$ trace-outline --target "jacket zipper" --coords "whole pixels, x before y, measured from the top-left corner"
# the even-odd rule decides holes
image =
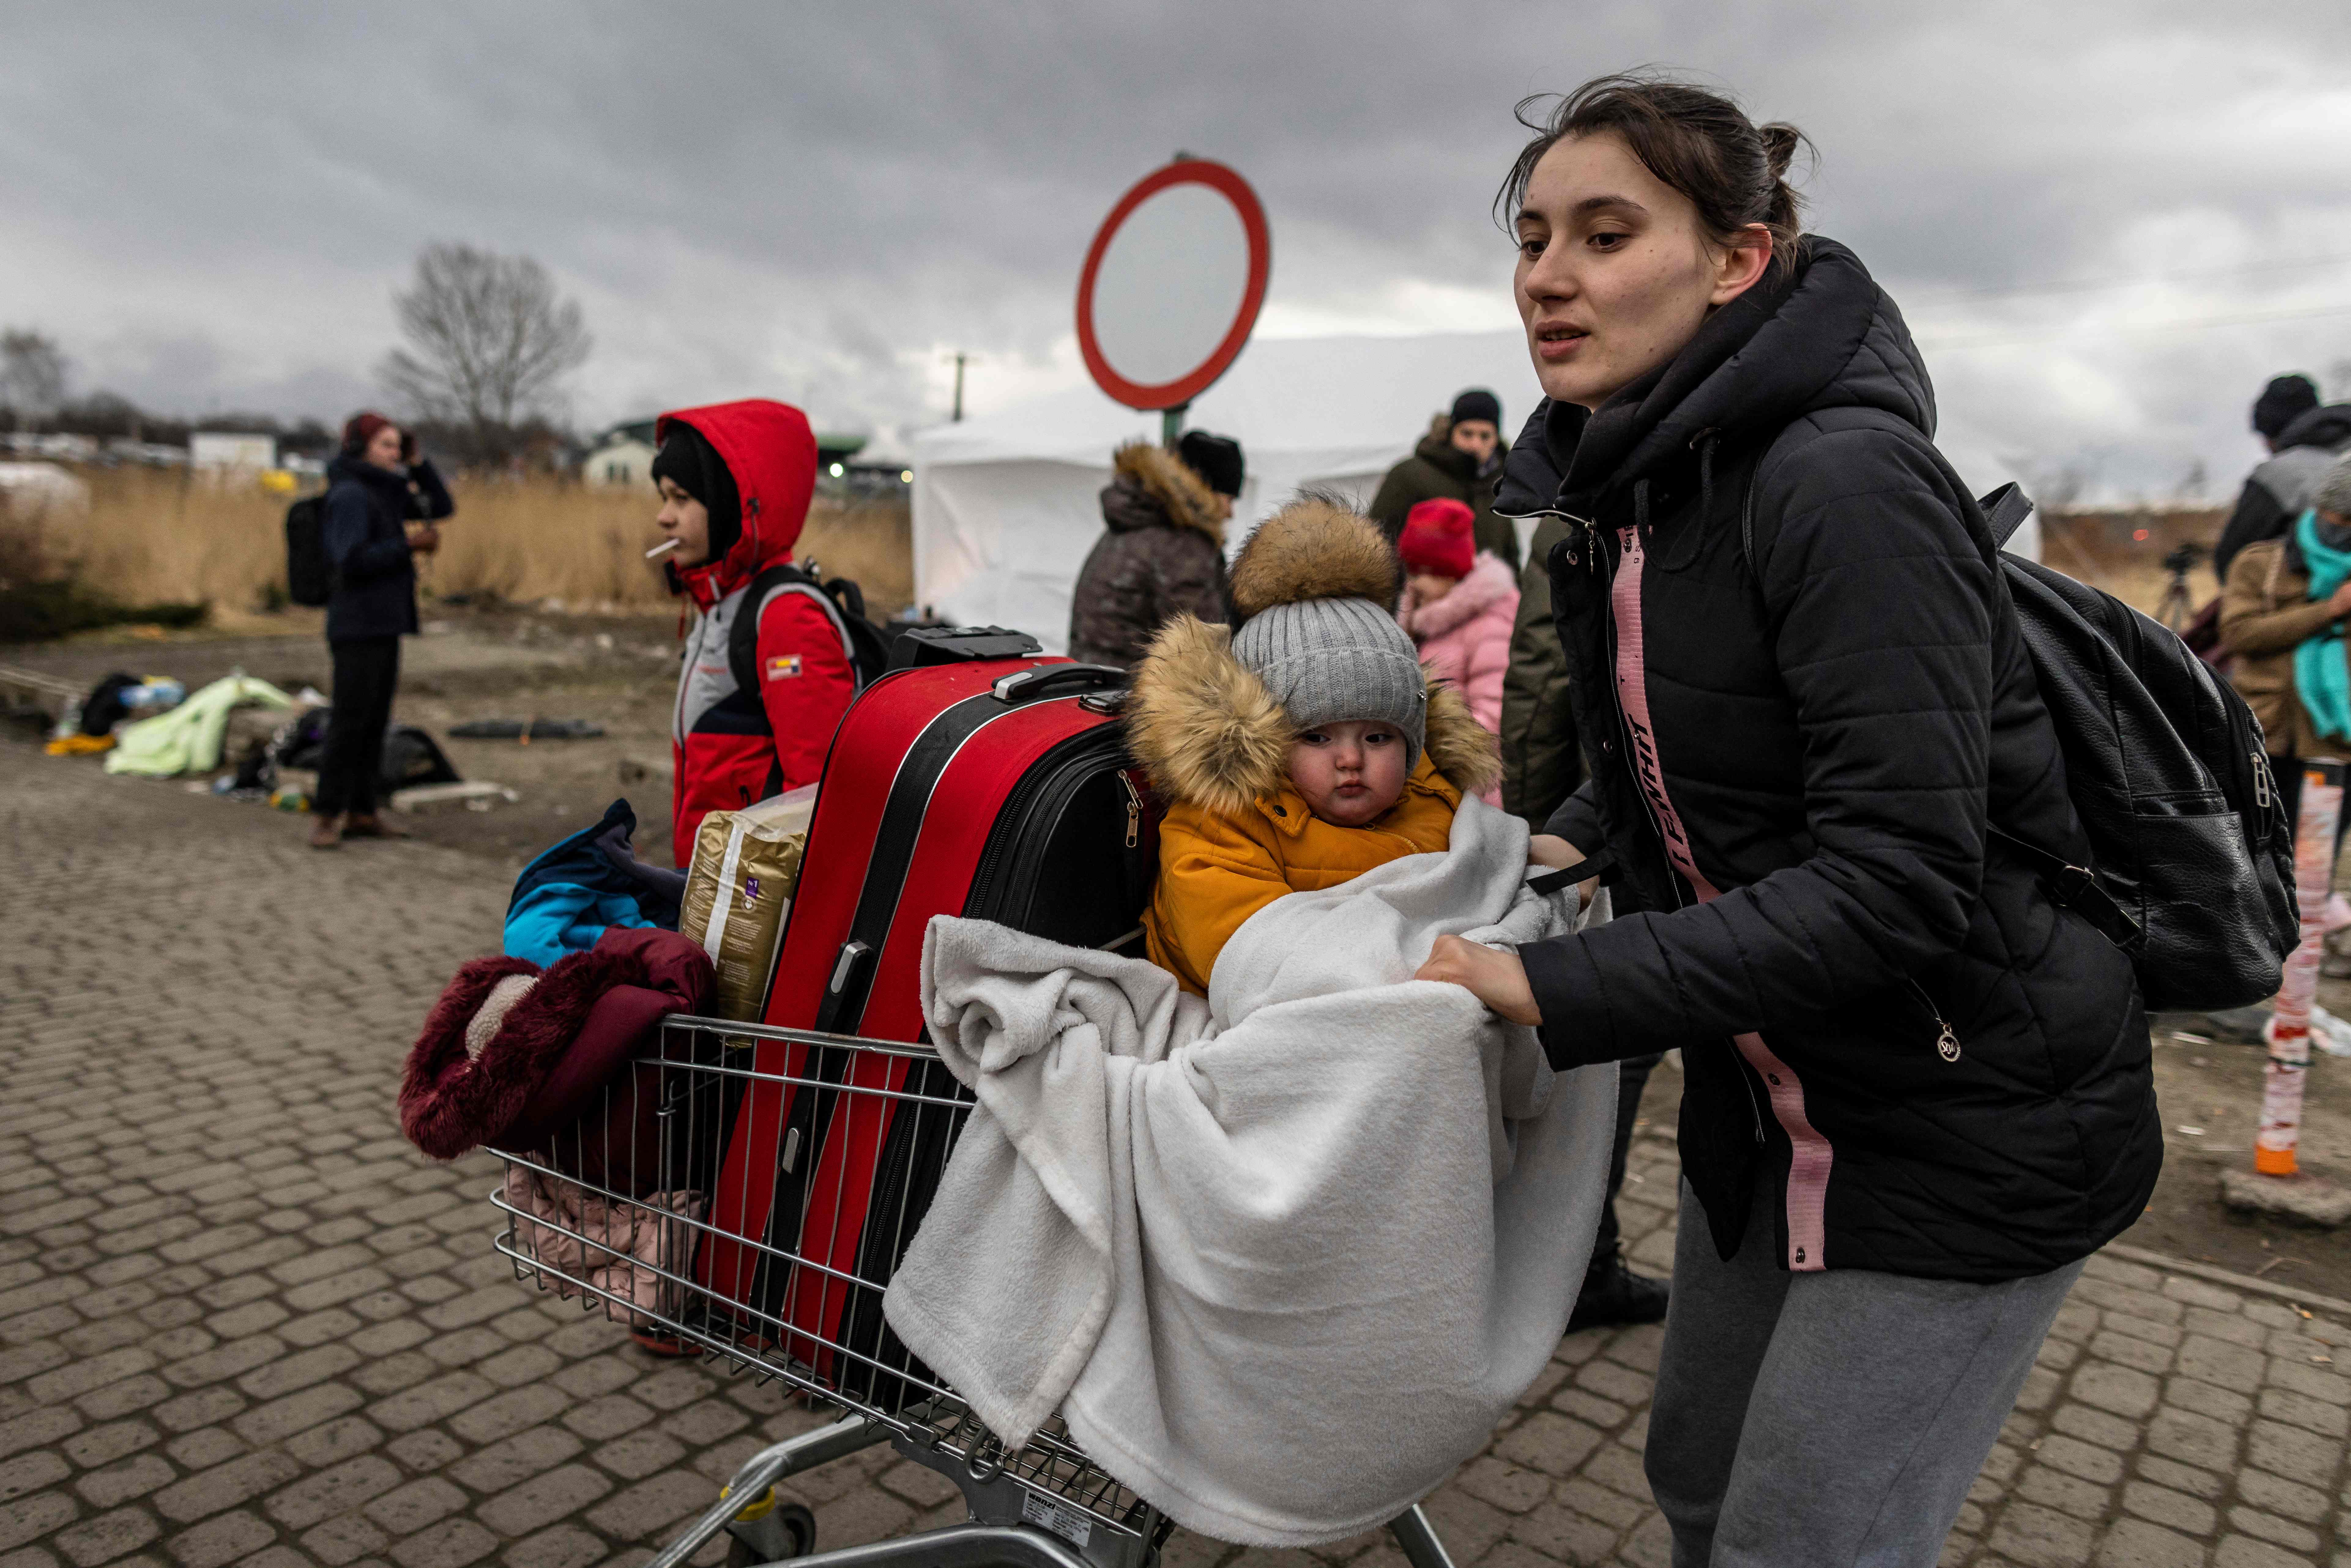
[[[1947,1064],[1958,1062],[1962,1053],[1961,1043],[1953,1027],[1946,1019],[1927,991],[1913,978],[1906,977],[1904,982],[1919,999],[1933,1019],[1938,1030],[1936,1047],[1939,1058]]]
[[[1142,807],[1138,792],[1128,771],[1122,768],[1117,775],[1125,797],[1126,822],[1124,847],[1130,850],[1136,848],[1139,842]]]

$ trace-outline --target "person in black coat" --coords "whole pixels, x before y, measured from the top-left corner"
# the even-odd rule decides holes
[[[1800,139],[1700,88],[1609,78],[1572,93],[1529,146],[1505,191],[1520,244],[1517,297],[1545,393],[1505,469],[1501,511],[1568,519],[1546,563],[1589,779],[1534,842],[1549,864],[1588,864],[1634,914],[1511,953],[1442,937],[1421,977],[1464,984],[1503,1016],[1535,1026],[1560,1069],[1678,1048],[1687,1073],[1678,1139],[1687,1186],[1646,1464],[1683,1563],[1932,1563],[2084,1259],[2142,1213],[2162,1157],[2147,1026],[2129,959],[2077,915],[2054,904],[1994,829],[2085,865],[2089,851],[1984,519],[1933,444],[1933,392],[1899,312],[1850,250],[1799,229],[1784,172]]]
[[[380,413],[360,413],[346,423],[341,451],[330,464],[322,534],[334,584],[327,607],[326,632],[333,665],[333,700],[313,807],[312,847],[332,849],[347,838],[406,836],[379,816],[377,796],[384,737],[398,682],[399,639],[418,631],[413,557],[437,549],[439,536],[433,524],[455,511],[449,491],[430,462],[416,454],[413,439]]]
[[[2311,494],[2341,456],[2351,450],[2351,403],[2321,406],[2316,384],[2302,374],[2273,377],[2252,407],[2251,424],[2271,455],[2252,471],[2213,549],[2212,562],[2217,579],[2224,584],[2236,556],[2248,545],[2284,537],[2309,505]]]

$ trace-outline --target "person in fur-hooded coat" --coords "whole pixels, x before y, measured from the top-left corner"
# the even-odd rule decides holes
[[[1217,954],[1250,915],[1288,892],[1329,889],[1403,855],[1445,850],[1462,796],[1489,789],[1499,775],[1496,743],[1456,690],[1426,675],[1388,608],[1396,596],[1396,559],[1369,519],[1323,499],[1299,500],[1266,522],[1239,553],[1230,582],[1238,631],[1183,613],[1159,632],[1136,674],[1128,712],[1131,745],[1168,809],[1160,829],[1160,873],[1144,922],[1148,957],[1204,997]],[[1304,730],[1346,719],[1390,720],[1411,747],[1404,793],[1393,807],[1359,828],[1319,819],[1287,772],[1290,745]]]
[[[1120,447],[1113,459],[1114,478],[1100,497],[1106,528],[1082,566],[1074,588],[1069,655],[1075,661],[1131,669],[1143,657],[1159,629],[1174,616],[1187,614],[1212,622],[1225,619],[1224,525],[1231,511],[1231,499],[1217,493],[1176,454],[1146,442]]]

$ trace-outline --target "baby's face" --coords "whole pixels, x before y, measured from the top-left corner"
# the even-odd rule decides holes
[[[1288,775],[1316,817],[1341,827],[1364,827],[1396,804],[1407,779],[1405,736],[1397,727],[1384,721],[1356,720],[1329,723],[1301,733],[1290,746]]]

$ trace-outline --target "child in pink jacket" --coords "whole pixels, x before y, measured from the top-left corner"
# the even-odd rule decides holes
[[[1459,689],[1479,724],[1499,733],[1504,679],[1520,596],[1514,572],[1496,555],[1474,549],[1474,514],[1467,504],[1450,497],[1420,501],[1409,511],[1397,545],[1407,580],[1395,613],[1430,674]],[[1499,785],[1480,793],[1490,803],[1499,805]]]

